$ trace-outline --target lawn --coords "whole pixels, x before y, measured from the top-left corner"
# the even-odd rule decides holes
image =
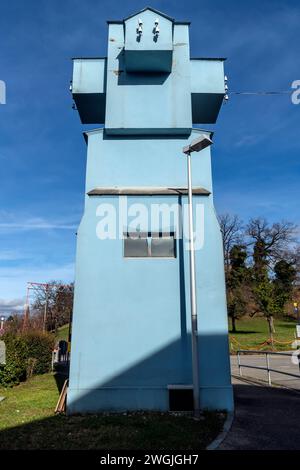
[[[230,333],[230,339],[232,353],[239,348],[243,349],[256,348],[260,349],[264,341],[269,338],[268,326],[267,319],[260,317],[256,317],[250,318],[246,317],[236,321],[237,333]],[[287,320],[275,319],[274,321],[276,333],[274,335],[274,347],[278,350],[292,350],[291,344],[278,344],[276,341],[284,343],[294,341],[294,334],[296,330],[296,321],[285,319]],[[270,349],[270,346],[266,345],[264,349]],[[229,331],[231,327],[231,325],[229,321]]]
[[[221,429],[225,418],[223,413],[204,412],[200,421],[195,421],[192,417],[158,413],[144,413],[109,415],[102,415],[76,416],[54,415],[54,410],[58,397],[58,391],[54,374],[46,374],[32,378],[27,382],[10,389],[0,388],[0,395],[5,396],[5,400],[0,403],[0,449],[126,449],[165,450],[189,449],[202,450],[217,436]]]
[[[58,329],[56,334],[55,337],[57,341],[62,340],[68,341],[69,328],[69,324],[67,324],[59,328]]]

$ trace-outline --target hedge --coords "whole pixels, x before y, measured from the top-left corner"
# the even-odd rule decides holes
[[[52,352],[54,344],[54,339],[51,334],[33,331],[15,334],[16,333],[6,333],[0,338],[5,342],[6,348],[6,364],[0,366],[0,385],[5,387],[15,385],[35,374],[42,374],[50,371],[51,367]]]

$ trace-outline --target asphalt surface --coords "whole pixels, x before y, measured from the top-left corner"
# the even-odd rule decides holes
[[[300,379],[292,379],[272,372],[272,379],[275,385],[271,387],[261,381],[267,379],[266,371],[244,369],[244,377],[239,378],[236,357],[232,357],[232,368],[235,402],[235,414],[232,426],[225,439],[219,447],[218,450],[300,450]],[[299,373],[299,367],[291,363],[289,358],[277,356],[271,359],[271,367],[285,371],[289,371],[293,373]],[[246,357],[242,358],[242,363],[265,365],[265,360],[257,356]]]

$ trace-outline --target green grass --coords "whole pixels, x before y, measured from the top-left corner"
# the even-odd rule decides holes
[[[0,389],[0,395],[5,396],[5,400],[0,403],[0,449],[143,449],[147,450],[180,449],[204,449],[217,435],[221,430],[225,417],[223,413],[204,412],[200,421],[196,421],[190,417],[186,416],[163,413],[138,413],[132,414],[76,416],[54,415],[54,410],[58,397],[58,391],[54,374],[46,374],[41,376],[37,376],[25,383],[11,389]]]
[[[238,341],[239,346],[231,339],[232,351],[236,350],[238,347],[247,349],[252,348],[261,348],[264,341],[269,338],[268,324],[266,319],[262,317],[256,317],[250,318],[246,317],[237,321],[236,324],[237,332],[232,334],[230,330],[230,337]],[[293,341],[296,327],[296,321],[290,320],[283,320],[275,319],[274,322],[276,332],[274,336],[275,341],[284,342]],[[275,342],[274,345],[277,350],[291,350],[291,344],[279,344]],[[231,322],[229,322],[229,331],[231,328]],[[270,349],[270,346],[266,346],[267,349]]]
[[[59,328],[58,329],[57,333],[55,337],[57,341],[63,340],[68,341],[69,328],[69,324],[67,324]]]

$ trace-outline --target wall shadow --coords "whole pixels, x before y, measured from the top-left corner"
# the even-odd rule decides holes
[[[128,140],[132,141],[133,139],[133,135],[135,141],[140,140],[144,141],[149,140],[170,140],[174,141],[174,135],[172,134],[133,134],[135,135],[129,134],[109,134],[104,128],[103,131],[103,140],[121,140],[123,141]],[[187,133],[181,134],[177,134],[176,136],[176,140],[181,140],[186,141],[191,134],[192,130]]]
[[[139,409],[168,411],[169,407],[169,395],[168,386],[192,385],[192,373],[191,338],[184,325],[181,332],[182,336],[168,344],[166,344],[157,351],[120,371],[113,376],[103,381],[95,381],[94,378],[97,372],[85,371],[84,365],[76,375],[80,375],[81,383],[76,386],[76,378],[70,381],[70,387],[68,393],[67,409],[70,414],[105,411],[122,411]],[[217,409],[232,409],[232,403],[228,339],[227,334],[206,335],[199,334],[199,358],[201,403],[204,408]]]
[[[122,86],[124,85],[128,86],[151,85],[162,85],[166,81],[170,74],[170,72],[154,72],[152,73],[148,71],[144,73],[142,72],[126,72],[125,55],[124,48],[117,57],[118,63],[118,70],[114,72],[118,75],[118,85]]]

